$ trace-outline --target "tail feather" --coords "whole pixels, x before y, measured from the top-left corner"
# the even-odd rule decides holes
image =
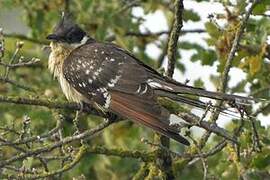
[[[250,104],[250,101],[256,101],[256,99],[248,97],[245,97],[237,95],[232,95],[219,92],[214,92],[208,91],[203,89],[190,86],[176,82],[172,81],[170,82],[162,80],[156,80],[155,84],[156,83],[158,83],[160,86],[162,91],[163,90],[171,92],[178,94],[184,94],[193,95],[201,97],[206,97],[212,99],[230,101],[232,101],[238,104]]]
[[[219,106],[212,105],[205,102],[201,101],[197,99],[194,99],[190,97],[181,96],[181,95],[166,91],[156,90],[155,92],[157,96],[170,98],[171,99],[178,102],[189,105],[196,108],[203,110],[206,110],[207,108],[214,109],[212,108],[219,110],[222,115],[233,118],[238,118],[240,117],[236,115],[237,111],[230,110],[229,108],[222,106],[221,107]]]
[[[169,120],[168,122],[169,114],[165,109],[160,106],[157,106],[157,104],[152,104],[151,108],[156,108],[154,109],[149,109],[149,102],[151,102],[155,103],[155,101],[149,101],[149,99],[142,98],[137,96],[126,94],[118,92],[112,92],[111,95],[111,102],[110,107],[112,111],[119,114],[148,127],[156,131],[161,134],[173,139],[180,143],[184,144],[185,145],[190,145],[190,143],[183,137],[178,133],[178,130],[170,126],[169,125]],[[143,101],[148,102],[148,104],[143,102]]]
[[[176,101],[189,105],[202,109],[206,109],[207,108],[207,104],[206,103],[199,100],[186,97],[173,93],[166,91],[156,90],[155,92],[157,96],[163,97],[167,97],[175,101]]]

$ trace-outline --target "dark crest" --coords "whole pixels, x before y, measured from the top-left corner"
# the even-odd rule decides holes
[[[80,43],[83,38],[86,34],[77,24],[73,21],[70,13],[63,13],[60,21],[54,29],[52,34],[48,35],[47,38],[48,40],[55,41],[63,42],[71,44],[74,43]]]

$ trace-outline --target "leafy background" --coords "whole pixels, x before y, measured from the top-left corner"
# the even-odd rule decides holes
[[[166,49],[167,31],[160,34],[146,31],[142,32],[141,24],[146,20],[142,17],[136,17],[133,12],[134,8],[141,8],[146,15],[159,11],[163,13],[170,28],[173,18],[173,3],[166,0],[106,0],[101,1],[97,0],[71,1],[57,0],[53,1],[43,0],[36,1],[30,0],[1,0],[0,24],[9,20],[4,11],[14,11],[15,16],[19,16],[19,23],[10,22],[12,29],[21,29],[21,21],[28,27],[19,31],[24,33],[18,36],[18,32],[5,32],[5,55],[2,61],[9,62],[16,48],[16,42],[22,40],[24,44],[16,59],[18,62],[23,55],[23,60],[35,57],[41,60],[36,66],[12,70],[9,77],[19,83],[32,88],[35,92],[22,89],[7,83],[0,83],[0,91],[1,95],[24,97],[41,97],[53,100],[55,99],[66,101],[57,83],[48,72],[47,67],[48,52],[43,47],[47,45],[46,37],[60,17],[60,10],[68,9],[75,14],[76,20],[85,30],[99,41],[105,41],[112,40],[117,44],[131,51],[141,60],[153,67],[158,68],[167,61],[162,52]],[[240,47],[233,61],[233,66],[246,74],[244,79],[228,89],[228,93],[241,93],[268,100],[270,95],[270,52],[269,37],[270,33],[269,0],[263,0],[255,8],[240,43]],[[217,86],[221,73],[224,69],[226,58],[231,48],[235,33],[241,20],[239,16],[244,14],[247,4],[246,0],[213,0],[224,7],[223,13],[209,15],[209,20],[200,28],[207,37],[203,39],[208,46],[203,45],[199,42],[191,42],[187,40],[180,40],[177,53],[177,70],[184,74],[187,69],[186,65],[181,58],[187,52],[192,53],[188,63],[199,63],[204,66],[210,66],[217,65],[217,72],[211,75],[209,80],[213,85]],[[262,147],[261,152],[252,152],[251,141],[251,123],[246,122],[240,138],[242,146],[241,153],[241,162],[235,161],[234,152],[230,146],[225,147],[222,151],[207,159],[209,177],[216,179],[234,179],[244,171],[245,177],[249,179],[270,179],[270,135],[269,127],[262,126],[258,118],[256,124],[260,136]],[[140,160],[98,155],[88,153],[74,168],[63,175],[63,179],[79,178],[94,179],[131,179],[142,166]],[[89,141],[90,146],[100,145],[111,148],[135,149],[142,151],[152,149],[147,144],[140,142],[142,137],[152,140],[154,136],[153,132],[148,129],[140,127],[129,121],[124,121],[114,125]],[[0,127],[7,127],[13,126],[19,130],[22,128],[25,115],[31,117],[31,134],[40,134],[48,131],[54,127],[56,123],[55,112],[46,108],[41,108],[0,103]],[[203,169],[200,160],[193,163],[178,159],[174,167],[177,176],[186,179],[197,179],[203,177]],[[69,117],[74,117],[74,112],[60,111],[66,116],[63,133],[66,136],[75,132]],[[200,13],[191,10],[184,10],[184,31],[186,23],[201,21]],[[84,115],[80,122],[86,129],[95,126],[102,120],[95,116]],[[160,51],[159,58],[154,58],[147,51],[148,45],[155,45]],[[0,147],[2,158],[11,156],[15,151],[9,148]],[[206,145],[205,150],[209,149],[221,139],[215,136]],[[183,147],[172,142],[173,151],[184,152]],[[226,129],[230,130],[237,125],[238,121],[234,120],[226,125]],[[199,78],[192,82],[195,86],[204,87],[204,82]],[[28,159],[22,162],[30,167],[35,167],[35,161]],[[261,112],[265,116],[269,115],[270,105]],[[54,169],[59,168],[57,163],[53,163],[49,168]],[[209,1],[197,0],[196,6]],[[4,74],[4,68],[0,68],[0,74]],[[252,109],[259,107],[258,105],[251,108]],[[195,32],[188,32],[187,35]],[[196,135],[193,130],[191,133]],[[266,101],[260,104],[266,104]]]

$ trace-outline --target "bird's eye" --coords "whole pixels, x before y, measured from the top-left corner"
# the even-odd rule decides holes
[[[66,41],[70,43],[76,43],[80,42],[84,35],[84,32],[79,29],[75,28],[73,28],[67,33],[66,37]]]

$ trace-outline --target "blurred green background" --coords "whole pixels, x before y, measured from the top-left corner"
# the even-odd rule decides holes
[[[62,11],[67,10],[72,12],[79,25],[99,41],[111,41],[132,52],[142,61],[156,69],[166,65],[166,54],[163,53],[166,46],[168,31],[173,19],[173,2],[166,0],[93,0],[74,1],[70,0],[38,0],[0,0],[0,26],[3,30],[5,35],[5,55],[1,61],[8,63],[12,57],[16,48],[16,41],[23,41],[24,45],[15,58],[15,62],[30,60],[34,57],[41,60],[35,66],[12,69],[9,78],[24,86],[30,87],[33,91],[26,90],[8,83],[0,82],[0,94],[4,96],[29,97],[39,97],[54,100],[66,101],[56,81],[47,70],[48,51],[45,47],[49,44],[45,38],[59,19]],[[184,25],[183,29],[188,31],[180,36],[177,66],[176,79],[180,80],[192,78],[191,84],[195,86],[216,88],[234,37],[247,5],[246,0],[215,0],[211,2],[200,0],[185,0],[189,8],[184,11]],[[228,93],[238,93],[268,100],[270,95],[270,42],[270,0],[263,0],[256,7],[248,23],[247,28],[240,43],[240,47],[233,61],[233,67],[243,74],[241,81],[237,75],[229,77],[235,82],[228,89]],[[261,119],[264,119],[265,124],[269,124],[269,112],[270,106],[266,106],[257,118],[256,124],[263,147],[261,152],[252,152],[251,124],[246,121],[241,136],[241,162],[234,160],[234,153],[229,146],[207,160],[209,178],[218,179],[236,179],[242,172],[249,179],[270,179],[270,136],[269,125],[261,126]],[[56,114],[62,113],[66,118],[64,122],[63,137],[74,134],[74,128],[70,117],[74,117],[75,112],[50,110],[46,108],[0,103],[0,127],[13,127],[19,131],[22,129],[24,116],[31,117],[31,131],[26,136],[41,134],[50,130],[55,126],[57,118]],[[140,160],[99,155],[88,153],[73,169],[63,174],[62,179],[131,179],[144,164]],[[119,148],[144,151],[151,151],[152,147],[141,142],[141,137],[153,141],[154,134],[151,130],[139,126],[129,121],[123,121],[110,127],[89,142],[91,146],[101,145],[110,148]],[[201,160],[191,163],[180,158],[174,161],[175,174],[178,179],[200,179],[203,175]],[[205,85],[204,74],[200,74],[201,78],[186,77],[186,72],[191,71],[193,64],[202,68],[214,67],[207,76],[208,80]],[[93,127],[102,121],[100,117],[85,115],[80,120],[85,129]],[[5,147],[0,147],[1,156],[0,160],[13,156],[16,150]],[[207,10],[207,6],[223,9],[217,13],[209,14],[209,19],[202,19],[202,11]],[[172,141],[172,150],[179,152],[188,152],[192,149],[185,149]],[[203,150],[208,150],[222,138],[214,136]],[[234,119],[225,124],[226,129],[231,130],[240,122]],[[152,16],[150,28],[156,25],[161,31],[152,32],[145,22],[149,20],[148,16]],[[28,159],[15,164],[19,167],[24,163],[28,163],[31,168],[38,165]],[[49,167],[50,171],[59,168],[58,162],[53,162]],[[154,14],[162,14],[165,20],[166,26],[162,27],[160,16]],[[13,141],[17,136],[12,134],[2,135]],[[194,128],[191,134],[197,137],[201,136]],[[0,65],[0,75],[4,74],[5,68]],[[5,170],[9,174],[17,175],[15,171]],[[253,112],[259,105],[249,108]],[[199,73],[197,68],[192,70]],[[57,156],[57,151],[52,153]],[[269,103],[265,101],[261,105]],[[75,142],[73,146],[79,146]]]

